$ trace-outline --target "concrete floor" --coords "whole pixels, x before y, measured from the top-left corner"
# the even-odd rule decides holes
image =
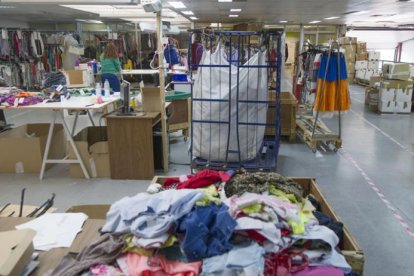
[[[306,145],[299,141],[291,144],[283,141],[278,160],[278,172],[287,176],[298,176],[315,177],[327,199],[351,231],[365,253],[365,275],[371,276],[386,275],[413,275],[414,263],[410,261],[414,259],[414,235],[410,231],[413,227],[414,202],[412,198],[414,191],[414,146],[412,138],[414,134],[414,122],[411,115],[380,115],[366,111],[364,105],[364,88],[351,85],[352,110],[343,116],[343,148],[338,153],[319,151],[315,154]],[[18,202],[21,189],[26,186],[26,203],[31,204],[40,204],[53,192],[57,194],[55,206],[62,212],[70,206],[77,204],[111,203],[125,196],[144,191],[150,181],[119,181],[108,179],[97,179],[87,180],[70,178],[67,166],[59,165],[47,172],[43,181],[39,180],[38,175],[23,174],[19,175],[0,175],[0,205],[9,202]],[[189,166],[188,144],[182,141],[171,144],[171,169],[168,175],[186,174],[190,172]],[[7,112],[8,121],[17,125],[29,122],[48,122],[48,112],[35,112],[21,113]],[[83,118],[78,129],[87,124],[87,119]],[[334,128],[334,120],[325,121]]]

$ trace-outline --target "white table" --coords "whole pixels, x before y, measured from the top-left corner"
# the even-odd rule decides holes
[[[150,75],[159,74],[159,70],[157,69],[135,69],[131,70],[121,70],[121,74],[124,75]]]
[[[78,116],[80,111],[87,111],[90,120],[93,126],[94,124],[92,117],[90,113],[91,110],[98,110],[107,106],[119,100],[119,96],[104,97],[104,103],[98,104],[92,103],[95,96],[88,97],[73,97],[68,100],[64,100],[63,102],[49,102],[51,103],[44,102],[29,106],[16,106],[18,107],[10,106],[11,107],[0,106],[0,109],[11,110],[53,110],[53,117],[50,124],[45,150],[40,173],[40,179],[43,179],[46,164],[55,164],[59,163],[72,164],[79,164],[84,174],[85,178],[89,179],[90,177],[73,139],[75,132]],[[64,130],[73,149],[77,159],[68,159],[68,155],[63,159],[48,159],[53,133],[53,132],[57,117],[61,117],[64,128]],[[71,131],[69,128],[64,114],[64,112],[69,110],[74,110],[76,113],[75,120]]]

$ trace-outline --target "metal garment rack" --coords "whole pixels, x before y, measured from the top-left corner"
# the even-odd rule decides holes
[[[337,41],[332,41],[328,49],[328,55],[321,90],[316,93],[320,93],[319,97],[318,108],[314,117],[310,116],[301,116],[297,122],[298,128],[298,133],[309,146],[313,152],[317,152],[317,145],[321,142],[326,144],[327,146],[332,145],[335,152],[342,146],[341,131],[341,115],[342,103],[340,87],[341,83],[341,76],[340,61],[341,57],[340,46]],[[325,91],[327,77],[330,63],[333,58],[337,58],[337,79],[336,88],[337,92],[338,120],[338,133],[332,132],[324,123],[319,120],[320,109]]]
[[[217,31],[189,30],[189,49],[188,53],[191,76],[193,80],[193,70],[197,69],[199,73],[203,70],[211,70],[228,67],[229,75],[220,75],[220,79],[215,85],[221,85],[221,79],[228,83],[228,98],[212,99],[210,93],[201,91],[201,96],[196,98],[194,94],[194,85],[190,86],[192,90],[191,103],[191,165],[192,169],[209,169],[218,170],[237,169],[249,171],[276,171],[280,140],[280,102],[281,78],[283,35],[283,30],[273,30],[266,32]],[[197,124],[201,126],[201,130],[210,128],[210,137],[209,144],[214,143],[211,139],[211,128],[214,124],[220,131],[223,127],[227,133],[225,152],[221,148],[218,156],[225,155],[224,160],[214,160],[209,153],[209,158],[202,158],[194,156],[194,128]],[[259,89],[247,89],[247,99],[240,99],[240,69],[247,70],[249,76],[250,70],[257,69],[257,72],[265,71],[267,81],[266,86],[266,100],[249,99],[249,95],[258,95]],[[252,128],[256,130],[261,127],[275,127],[275,136],[265,136],[256,157],[249,160],[242,160],[240,138],[244,135],[248,136],[248,130]],[[199,36],[200,40],[204,47],[204,51],[207,49],[213,51],[218,44],[225,45],[227,60],[226,64],[221,65],[207,64],[196,64],[197,57],[192,57],[192,39],[193,35]],[[194,107],[196,103],[211,105],[217,104],[221,107],[228,106],[228,113],[223,115],[220,107],[219,120],[212,120],[212,115],[203,113],[202,118],[194,119]],[[270,119],[265,116],[264,120],[249,121],[249,113],[255,112],[261,107],[266,106],[266,111],[269,105],[275,105],[275,117]],[[263,65],[253,65],[245,62],[251,58],[253,49],[257,51],[268,51]],[[273,80],[275,84],[273,96],[269,92],[269,85]],[[237,84],[232,83],[232,74],[237,69]],[[229,160],[229,154],[238,155],[237,161]],[[241,106],[247,109],[247,115],[240,113]],[[233,57],[231,49],[238,52],[237,58]],[[209,79],[200,81],[212,83],[211,74]],[[272,61],[271,53],[272,46],[275,54]],[[229,139],[233,135],[233,130],[237,139]],[[237,94],[236,98],[231,97],[235,90]],[[232,112],[236,114],[236,119],[232,118]],[[247,121],[243,120],[243,115],[247,117]],[[204,139],[202,134],[200,140]]]

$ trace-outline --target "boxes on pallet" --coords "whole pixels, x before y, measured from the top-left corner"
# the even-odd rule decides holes
[[[355,69],[357,70],[364,69],[368,69],[368,61],[364,60],[362,61],[356,61],[355,65]]]
[[[413,80],[414,76],[414,65],[409,64],[411,65],[409,65],[410,71],[410,78],[412,78]]]
[[[382,99],[379,103],[378,108],[379,112],[395,113],[396,111],[396,102],[392,101],[382,101]]]
[[[410,101],[397,101],[395,104],[395,112],[398,113],[411,113],[412,102]]]
[[[413,82],[411,81],[388,80],[382,80],[380,86],[380,99],[383,101],[394,101],[394,102],[398,101],[403,102],[407,101],[411,101],[413,92]]]
[[[409,64],[405,63],[385,63],[387,64],[383,64],[382,71],[383,74],[385,78],[390,79],[400,80],[404,80],[404,81],[408,79],[410,75],[410,71]]]
[[[376,87],[366,87],[365,92],[365,104],[368,105],[373,103],[378,104],[379,98],[379,89]]]
[[[359,69],[361,70],[356,70],[355,73],[355,78],[358,79],[364,79],[365,77],[366,71],[368,70],[364,69]]]
[[[375,60],[377,61],[368,61],[367,68],[367,69],[374,70],[378,70],[379,68],[379,61]]]
[[[366,70],[366,72],[364,76],[364,80],[369,81],[370,79],[374,74],[374,70],[368,70],[370,69]]]
[[[367,50],[367,43],[365,42],[358,42],[357,45],[357,54],[361,53],[365,53]]]
[[[344,53],[346,60],[347,63],[355,63],[356,57],[356,44],[350,44],[346,45],[342,45],[340,46],[344,49]]]
[[[347,68],[347,72],[354,72],[356,68],[355,67],[355,63],[346,63]]]
[[[369,86],[372,87],[379,87],[381,82],[381,78],[379,74],[374,76],[373,75],[370,79],[370,83]],[[378,70],[377,72],[379,72]]]
[[[357,44],[357,37],[341,37],[339,38],[338,39],[338,43],[342,45],[343,44]]]
[[[368,54],[368,60],[380,60],[380,52],[373,51],[369,51]]]
[[[366,52],[360,52],[362,53],[358,53],[356,54],[356,58],[357,62],[359,60],[368,60],[368,53]]]
[[[399,102],[403,102],[410,101],[411,103],[413,92],[413,88],[411,87],[412,88],[400,89],[396,89],[396,101]]]

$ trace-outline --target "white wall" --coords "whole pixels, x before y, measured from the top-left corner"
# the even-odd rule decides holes
[[[29,24],[27,22],[14,19],[8,19],[0,18],[0,28],[29,28]]]
[[[401,60],[403,62],[405,62],[414,63],[414,39],[403,43],[402,49]]]

